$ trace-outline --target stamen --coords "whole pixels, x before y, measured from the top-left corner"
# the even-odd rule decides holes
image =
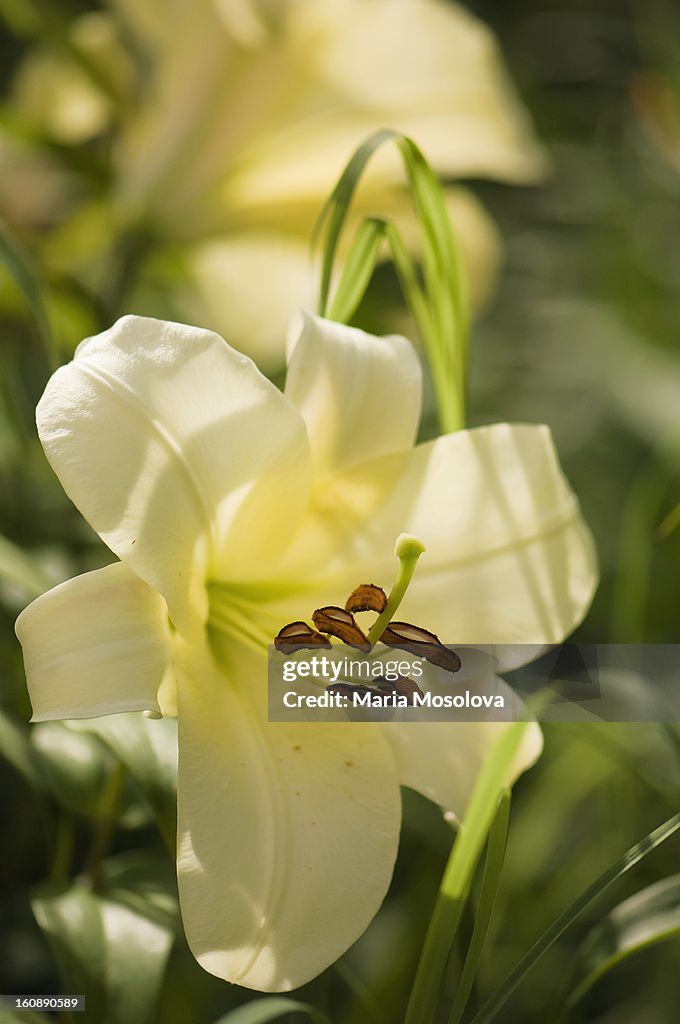
[[[461,662],[457,654],[444,646],[436,635],[428,630],[403,622],[394,621],[393,617],[403,598],[413,576],[418,559],[426,548],[418,538],[402,533],[395,544],[395,553],[400,563],[398,577],[387,598],[383,589],[374,584],[361,584],[350,594],[344,609],[336,606],[325,606],[314,611],[312,617],[316,630],[311,629],[306,622],[298,620],[283,627],[274,640],[275,649],[286,654],[302,649],[324,647],[331,650],[332,645],[324,634],[335,637],[347,645],[369,654],[378,642],[419,655],[424,659],[452,673],[459,671]],[[382,677],[378,677],[381,689],[411,697],[421,691],[413,680],[401,676],[395,685]],[[377,617],[366,637],[354,619],[354,611],[378,611]]]
[[[374,584],[360,584],[352,593],[347,600],[345,606],[345,610],[352,613],[367,611],[372,611],[380,613],[384,610],[387,604],[387,596],[382,588]]]
[[[406,534],[401,534],[397,539],[395,546],[395,554],[400,562],[399,574],[396,581],[391,590],[385,607],[379,615],[370,630],[368,636],[368,642],[372,645],[380,640],[386,627],[393,617],[403,598],[413,576],[418,559],[425,550],[424,544],[416,537]]]
[[[380,638],[380,642],[390,647],[404,650],[409,653],[418,655],[424,658],[429,662],[442,668],[452,673],[459,671],[461,667],[461,661],[457,654],[442,644],[438,637],[433,633],[425,629],[403,622],[392,621],[386,628]]]
[[[328,606],[315,610],[312,616],[313,621],[318,630],[336,637],[346,644],[363,651],[368,651],[370,647],[366,636],[356,623],[352,614],[337,606]]]
[[[283,627],[273,641],[276,650],[286,655],[294,653],[299,650],[320,648],[331,649],[332,645],[330,641],[320,633],[310,628],[308,624],[302,621],[295,621]]]

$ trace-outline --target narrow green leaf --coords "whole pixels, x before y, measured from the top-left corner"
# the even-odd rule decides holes
[[[327,310],[333,266],[339,240],[350,206],[355,189],[366,166],[372,155],[384,142],[397,137],[397,133],[388,129],[374,133],[360,145],[351,158],[341,175],[330,197],[324,205],[315,229],[313,239],[313,245],[327,220],[328,222],[327,233],[323,260],[319,304],[319,312],[323,317]]]
[[[218,1020],[214,1024],[268,1024],[286,1015],[294,1013],[306,1016],[311,1021],[315,1024],[331,1024],[330,1020],[323,1012],[312,1006],[286,997],[272,997],[255,1000],[232,1011]]]
[[[421,954],[405,1017],[405,1024],[431,1024],[436,1010],[442,976],[459,924],[473,874],[504,791],[509,770],[518,750],[528,722],[520,721],[509,725],[495,746],[480,773],[462,825],[457,834],[444,874]]]
[[[490,997],[480,1011],[473,1019],[472,1024],[486,1024],[495,1019],[509,998],[542,956],[594,901],[598,899],[609,887],[680,829],[680,812],[669,819],[628,850],[625,855],[602,874],[553,922],[520,960],[497,991]]]
[[[355,152],[342,173],[318,221],[315,238],[326,228],[322,265],[319,310],[321,315],[336,315],[345,310],[345,294],[351,291],[351,285],[344,273],[342,301],[329,303],[333,267],[341,234],[351,206],[353,195],[367,164],[377,149],[385,142],[394,141],[402,157],[423,239],[422,258],[424,288],[420,286],[409,256],[397,237],[389,243],[405,295],[415,319],[432,374],[441,426],[444,431],[460,429],[464,424],[469,319],[466,287],[456,240],[449,218],[442,187],[417,145],[409,138],[389,130],[383,130],[369,137]],[[359,277],[357,288],[362,294],[367,284],[364,253],[357,255]],[[368,238],[360,237],[361,245],[368,246]],[[392,225],[385,221],[385,235]]]
[[[52,582],[35,563],[30,556],[17,545],[2,535],[0,535],[0,579],[20,587],[29,599],[35,598],[51,587]]]
[[[53,337],[37,278],[28,258],[17,244],[9,236],[5,228],[0,223],[0,264],[4,265],[24,297],[35,319],[51,369],[56,370],[58,363]]]
[[[328,314],[330,318],[340,322],[349,322],[364,295],[375,269],[381,243],[385,235],[386,222],[378,218],[365,218],[355,232],[338,286],[333,297]]]
[[[125,767],[141,791],[155,815],[167,846],[173,853],[176,845],[177,738],[177,725],[174,719],[151,720],[138,713],[128,713],[87,720],[68,722],[68,729],[93,733],[105,743]]]
[[[432,346],[435,330],[433,315],[426,296],[418,277],[414,263],[409,254],[398,228],[389,222],[386,227],[386,236],[394,266],[400,281],[401,286],[408,305],[418,325],[423,345],[428,359],[434,371],[439,364],[440,372],[444,372],[438,348]]]
[[[652,945],[680,937],[680,873],[650,886],[630,897],[617,906],[594,928],[586,939],[582,948],[579,967],[573,982],[573,991],[565,1003],[570,1009],[586,994],[601,977],[628,957]]]
[[[511,798],[509,792],[503,796],[490,831],[479,898],[476,908],[473,929],[462,972],[456,987],[456,992],[449,1016],[449,1024],[457,1024],[461,1021],[470,996],[485,944],[494,907],[504,861],[509,827]]]

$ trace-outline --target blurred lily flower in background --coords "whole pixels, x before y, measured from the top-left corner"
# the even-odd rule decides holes
[[[209,331],[132,316],[78,347],[75,359],[52,377],[36,412],[42,445],[65,490],[120,562],[77,577],[33,601],[18,620],[35,720],[96,716],[134,710],[179,716],[178,873],[183,920],[191,949],[208,972],[262,991],[293,989],[321,972],[357,939],[381,905],[391,877],[400,828],[399,784],[411,786],[460,819],[481,767],[505,727],[505,723],[269,724],[266,707],[267,646],[283,625],[336,600],[370,578],[389,583],[394,574],[394,543],[403,531],[421,539],[427,551],[403,601],[403,614],[457,643],[537,644],[561,641],[582,620],[597,582],[592,540],[560,469],[547,427],[503,424],[450,434],[413,448],[421,407],[419,363],[415,351],[403,337],[381,338],[307,314],[293,350],[283,394],[246,358]],[[542,735],[536,724],[528,728],[506,784],[539,755]],[[380,408],[379,422],[366,427],[366,409]]]
[[[96,295],[108,295],[108,312],[172,313],[220,332],[270,370],[283,363],[286,325],[294,309],[312,302],[309,248],[310,231],[341,167],[358,142],[374,130],[388,126],[411,135],[424,150],[436,171],[447,180],[487,177],[514,183],[533,182],[545,172],[546,160],[505,72],[492,32],[461,6],[438,0],[304,0],[205,0],[171,3],[109,0],[109,11],[86,14],[52,32],[41,47],[33,47],[16,74],[5,141],[6,184],[2,192],[10,217],[35,216],[51,222],[43,257],[56,274],[73,275]],[[493,281],[499,246],[493,223],[470,191],[459,186],[447,189],[448,204],[467,262],[473,303],[482,303]],[[408,243],[416,247],[415,223],[396,157],[386,152],[373,165],[356,198],[356,214],[375,212],[398,220]],[[41,139],[48,143],[57,211],[49,209],[49,195],[22,202],[21,193],[32,189],[26,171]],[[68,173],[61,181],[53,168],[60,158]]]

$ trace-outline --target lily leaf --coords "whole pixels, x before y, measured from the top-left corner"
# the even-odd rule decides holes
[[[448,1024],[460,1024],[471,993],[482,956],[485,948],[504,861],[510,818],[510,793],[508,792],[502,797],[497,814],[490,831],[478,902],[475,911],[474,924],[463,967],[456,989],[449,1014]]]
[[[680,814],[678,812],[647,835],[632,847],[593,882],[559,917],[555,919],[511,971],[499,988],[487,1001],[473,1019],[471,1024],[488,1024],[495,1019],[507,1001],[542,956],[579,917],[587,908],[621,878],[659,846],[680,831]]]
[[[373,134],[358,147],[346,165],[317,222],[315,239],[324,233],[319,309],[320,315],[328,315],[329,304],[332,315],[349,316],[358,303],[371,275],[382,237],[388,241],[391,254],[407,302],[415,319],[432,374],[442,431],[448,434],[464,425],[465,389],[469,325],[467,290],[456,238],[450,221],[441,184],[418,147],[410,138],[386,128]],[[423,240],[422,261],[422,286],[395,224],[378,218],[370,218],[364,222],[355,236],[348,258],[348,267],[357,278],[352,288],[344,274],[332,303],[330,297],[334,261],[355,190],[367,165],[377,150],[388,141],[395,144],[402,158]]]
[[[134,712],[98,718],[68,722],[68,729],[76,731],[93,733],[101,739],[122,763],[142,792],[156,817],[164,839],[170,850],[174,851],[176,840],[176,822],[177,732],[175,719],[151,720],[138,713]]]
[[[109,899],[126,906],[131,910],[154,921],[170,931],[178,931],[180,919],[175,867],[166,856],[146,850],[128,852],[107,859],[104,866],[104,891]]]
[[[101,794],[107,778],[115,766],[109,750],[93,735],[75,733],[63,723],[55,721],[35,724],[30,733],[34,759],[42,775],[42,785],[59,804],[78,816],[93,816],[97,811]]]
[[[611,911],[589,934],[583,946],[580,968],[574,980],[575,987],[567,1001],[567,1007],[574,1007],[601,977],[628,957],[648,947],[680,936],[680,874],[676,874],[646,888],[625,900]]]
[[[116,859],[103,865],[103,880],[101,890],[96,892],[80,884],[47,887],[32,899],[33,911],[53,950],[62,975],[65,990],[85,994],[88,1016],[102,1024],[144,1024],[153,1017],[162,978],[175,935],[177,914],[172,908],[172,893],[169,888],[163,896],[163,883],[159,882],[156,858],[147,857],[146,875],[141,864],[127,864]]]

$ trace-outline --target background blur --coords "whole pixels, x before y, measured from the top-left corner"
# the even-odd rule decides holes
[[[530,0],[506,4],[481,1],[467,5],[496,32],[509,70],[549,154],[551,170],[544,183],[518,187],[486,181],[468,182],[497,223],[504,245],[497,286],[474,330],[469,412],[471,425],[500,420],[547,422],[596,540],[603,578],[593,609],[577,636],[582,642],[679,642],[680,529],[673,529],[680,489],[680,9],[673,0]],[[108,324],[109,313],[135,284],[123,273],[99,299],[54,268],[78,257],[79,240],[61,236],[57,255],[46,243],[53,209],[68,174],[106,175],[96,143],[64,144],[48,139],[18,167],[0,134],[0,206],[18,244],[43,281],[58,350],[48,351],[21,292],[0,269],[0,563],[0,702],[0,805],[2,844],[0,863],[0,992],[57,992],[62,985],[52,949],[33,918],[28,898],[87,869],[102,842],[110,854],[106,886],[124,877],[140,899],[150,899],[164,928],[177,930],[172,870],[151,811],[127,775],[111,804],[117,767],[111,744],[55,723],[26,732],[30,712],[13,622],[23,603],[50,583],[111,560],[61,492],[37,442],[32,414],[54,360],[65,361],[82,335]],[[677,741],[659,725],[564,725],[549,727],[543,760],[516,786],[508,854],[490,948],[473,1001],[479,1004],[550,921],[619,855],[678,808],[680,773]],[[305,989],[302,996],[342,1024],[399,1021],[451,837],[436,808],[406,792],[404,838],[390,897],[368,932],[338,965]],[[566,1020],[613,1024],[668,1024],[676,1020],[680,989],[677,939],[638,954],[603,978]],[[678,845],[672,841],[637,868],[544,958],[498,1019],[540,1024],[553,1021],[586,933],[610,906],[678,870]],[[208,976],[193,962],[178,930],[167,968],[154,979],[148,1021],[209,1023],[250,996]],[[0,83],[6,92],[0,127],[16,126],[16,77],[31,50],[43,45],[45,31],[60,39],[71,16],[98,5],[1,1],[5,30],[0,46]],[[395,281],[385,267],[356,319],[369,328],[400,319]],[[23,138],[35,143],[40,133],[35,121]],[[137,253],[122,263],[135,278]],[[102,1020],[126,1019],[109,1008]],[[88,981],[84,966],[76,964],[76,976]]]

